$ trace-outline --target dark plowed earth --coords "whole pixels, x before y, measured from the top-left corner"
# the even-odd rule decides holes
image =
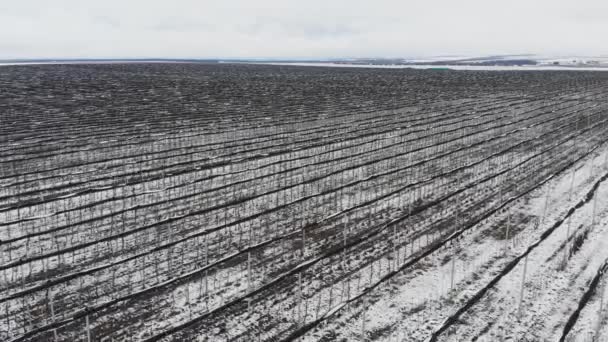
[[[171,64],[2,66],[0,74],[0,341],[100,341],[163,340],[258,341],[294,340],[330,319],[345,305],[365,299],[372,290],[405,269],[419,267],[423,259],[597,151],[605,148],[608,132],[608,72],[490,72],[431,70],[396,70],[183,63]]]

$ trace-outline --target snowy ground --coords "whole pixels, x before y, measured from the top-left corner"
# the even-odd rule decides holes
[[[417,267],[401,272],[387,284],[374,291],[368,299],[344,308],[322,326],[305,337],[305,341],[332,340],[427,341],[558,341],[562,335],[564,328],[596,274],[608,258],[608,183],[604,177],[608,172],[606,161],[608,148],[577,166],[575,173],[570,172],[550,182],[496,217],[489,220],[451,246],[428,257]],[[605,283],[603,279],[568,335],[566,341],[592,341],[593,336],[597,336],[596,342],[607,339],[605,300],[603,295]],[[473,297],[498,277],[500,278],[457,318],[455,323],[434,337],[448,318],[469,303]],[[509,271],[504,269],[519,257],[519,261]],[[509,222],[512,229],[508,238],[504,234],[508,234]]]
[[[598,66],[561,66],[548,64],[536,65],[509,66],[473,65],[421,65],[423,64],[409,65],[405,64],[399,65],[384,65],[362,64],[341,64],[328,62],[326,63],[314,63],[296,62],[292,63],[270,62],[265,63],[251,62],[251,64],[283,65],[304,66],[329,67],[362,68],[405,69],[403,68],[420,69],[440,69],[463,70],[494,71],[503,71],[550,70],[595,71],[608,71],[608,67]]]

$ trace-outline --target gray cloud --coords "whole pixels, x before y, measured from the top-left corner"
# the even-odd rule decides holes
[[[232,0],[216,1],[175,0],[171,1],[117,0],[92,1],[72,0],[20,0],[0,3],[0,58],[79,57],[178,57],[191,58],[214,57],[367,57],[375,56],[400,57],[445,54],[487,54],[520,53],[596,55],[608,53],[605,42],[608,31],[608,2],[604,0],[563,1],[559,0],[517,0],[507,1],[485,0],[433,0],[425,1],[403,0],[350,1],[342,0],[262,0]]]

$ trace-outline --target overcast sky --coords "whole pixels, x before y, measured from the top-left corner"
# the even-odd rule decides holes
[[[527,53],[558,55],[608,55],[608,0],[376,0],[372,1],[342,0],[172,0],[168,1],[146,0],[0,0],[0,59],[15,58],[147,57],[192,58],[219,57],[291,57],[308,58],[331,57],[406,57],[440,55],[473,55]]]

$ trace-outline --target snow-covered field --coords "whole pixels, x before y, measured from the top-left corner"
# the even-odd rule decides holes
[[[606,160],[608,149],[604,149],[578,164],[573,182],[571,173],[563,175],[516,202],[502,213],[476,226],[473,231],[445,249],[425,258],[423,268],[403,271],[370,295],[371,299],[357,303],[353,308],[345,308],[339,316],[308,336],[306,340],[315,341],[324,336],[342,336],[349,340],[408,341],[497,341],[505,339],[535,341],[558,341],[564,333],[563,329],[599,270],[608,261],[608,164]],[[607,311],[605,305],[601,305],[604,279],[600,285],[567,337],[567,341],[591,341],[593,336],[601,342],[605,337],[599,334]],[[531,217],[526,224],[516,224],[509,238],[487,238],[504,232],[522,217]],[[576,209],[569,215],[570,208]]]
[[[577,65],[556,65],[548,64],[512,66],[480,65],[443,65],[421,64],[397,64],[393,65],[373,64],[355,64],[343,63],[321,62],[249,62],[253,64],[282,65],[328,67],[353,68],[369,68],[392,69],[443,69],[458,70],[481,71],[511,71],[539,70],[556,71],[560,70],[579,71],[608,71],[608,64],[595,66],[585,65],[575,66]]]
[[[0,139],[0,341],[472,341],[529,340],[601,341],[608,338],[604,298],[608,229],[608,73],[490,73],[486,72],[438,73],[423,70],[341,69],[242,64],[66,64],[0,68],[0,111],[5,114]]]

